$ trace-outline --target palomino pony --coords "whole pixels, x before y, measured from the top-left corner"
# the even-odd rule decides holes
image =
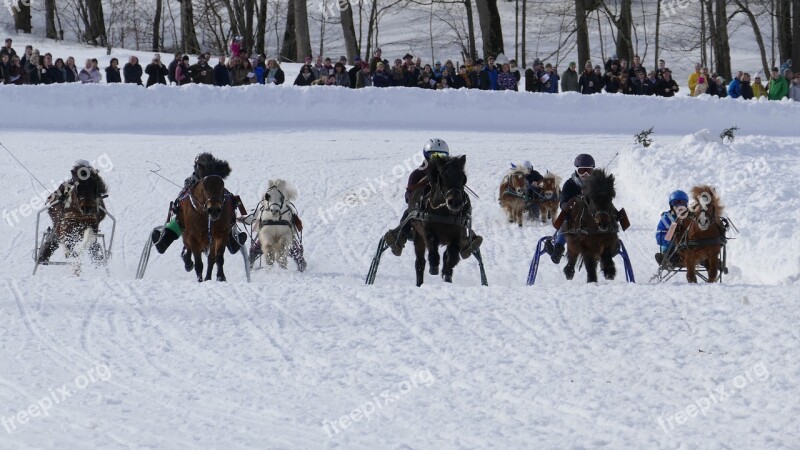
[[[185,246],[183,256],[187,271],[194,267],[198,282],[210,280],[214,265],[217,265],[217,281],[226,281],[223,268],[224,262],[224,252],[231,234],[235,212],[233,197],[225,190],[223,178],[231,172],[226,161],[217,161],[214,168],[189,190],[180,200],[179,221],[184,226],[183,241]],[[208,266],[205,278],[202,277],[203,263],[202,252],[208,252]]]
[[[601,169],[595,169],[585,183],[582,196],[577,197],[570,202],[562,214],[566,214],[570,228],[564,231],[567,243],[567,263],[564,270],[567,279],[571,280],[574,276],[578,256],[582,256],[587,273],[587,282],[598,282],[597,267],[599,261],[601,270],[605,278],[611,280],[616,276],[616,268],[612,257],[618,252],[618,213],[612,202],[616,194],[613,175],[607,174]]]
[[[528,184],[526,179],[527,171],[524,167],[515,167],[508,172],[504,177],[500,185],[499,192],[499,201],[501,206],[507,214],[509,223],[517,223],[519,227],[523,227],[523,216],[528,198]]]
[[[409,203],[409,218],[414,230],[416,285],[422,286],[425,266],[425,252],[427,248],[431,275],[437,275],[439,271],[440,258],[438,246],[446,246],[442,270],[442,275],[445,282],[452,282],[453,270],[462,257],[459,253],[461,238],[470,228],[470,218],[464,211],[469,201],[464,190],[467,179],[465,172],[466,156],[432,158],[426,167],[426,178],[429,183],[427,188],[414,190]]]
[[[39,264],[48,260],[60,244],[64,245],[66,256],[71,258],[78,258],[80,254],[88,250],[93,260],[100,263],[105,256],[96,238],[100,222],[106,217],[105,205],[103,199],[107,193],[107,187],[104,181],[97,171],[87,162],[80,161],[71,168],[72,180],[64,183],[46,200],[50,205],[48,212],[53,224],[53,232],[48,237],[39,256]],[[80,261],[76,259],[75,274],[80,274]]]
[[[725,232],[726,228],[722,215],[724,208],[713,187],[708,185],[702,185],[692,188],[689,209],[678,217],[673,235],[677,246],[677,251],[686,269],[688,282],[697,284],[696,266],[699,264],[707,269],[707,280],[710,284],[716,281],[720,270],[720,255],[722,247],[726,242]]]
[[[264,195],[264,199],[257,209],[258,233],[259,240],[266,264],[272,266],[276,261],[281,269],[287,269],[287,255],[293,245],[294,237],[294,230],[297,214],[291,202],[297,198],[297,190],[283,179],[269,180],[269,187]]]
[[[551,223],[556,221],[558,211],[561,191],[560,186],[561,179],[556,175],[548,171],[541,182],[541,185],[538,202],[540,207],[540,218],[542,223],[546,223],[549,216]]]

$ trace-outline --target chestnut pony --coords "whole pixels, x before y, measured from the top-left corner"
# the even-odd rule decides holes
[[[698,264],[704,267],[707,271],[707,280],[710,284],[716,281],[721,269],[720,258],[721,249],[727,240],[725,236],[726,226],[722,215],[724,208],[713,187],[708,185],[701,185],[692,188],[689,208],[683,214],[679,213],[673,234],[677,247],[677,251],[686,269],[688,282],[697,283],[696,269]]]
[[[528,200],[528,184],[526,179],[527,171],[523,168],[514,168],[505,175],[500,185],[499,192],[499,200],[500,204],[507,214],[509,223],[517,223],[519,227],[523,227],[523,213],[526,208],[526,204]]]
[[[546,223],[549,215],[552,224],[558,216],[559,200],[561,192],[560,187],[560,177],[548,171],[541,182],[540,197],[538,201],[540,208],[540,218],[542,223]]]

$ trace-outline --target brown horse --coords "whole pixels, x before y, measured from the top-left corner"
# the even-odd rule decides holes
[[[540,218],[542,223],[546,223],[549,216],[551,223],[555,221],[558,215],[559,201],[561,192],[560,185],[561,179],[556,175],[548,171],[541,182],[540,195],[541,197],[538,201],[540,208]]]
[[[678,211],[678,217],[673,234],[677,247],[677,251],[686,269],[688,282],[697,283],[696,269],[698,264],[704,267],[707,271],[707,281],[711,283],[716,282],[720,269],[720,255],[722,247],[726,243],[725,228],[722,215],[724,208],[713,187],[708,185],[701,185],[692,188],[689,208],[684,211]]]
[[[72,180],[63,183],[46,201],[50,206],[48,212],[53,224],[53,231],[42,245],[38,258],[39,263],[46,263],[60,244],[64,245],[67,257],[78,258],[80,253],[88,249],[93,260],[100,263],[105,257],[96,238],[100,223],[107,216],[103,199],[107,193],[107,187],[99,173],[88,164],[78,163],[71,170]],[[80,273],[80,262],[76,259],[75,275]],[[80,248],[76,248],[79,243],[83,243]]]
[[[601,169],[596,169],[586,181],[582,195],[569,202],[562,214],[566,215],[568,222],[564,231],[567,243],[567,263],[564,270],[567,279],[571,280],[574,276],[578,256],[582,256],[587,273],[587,282],[598,282],[597,267],[599,260],[601,271],[606,279],[611,280],[617,275],[613,257],[618,251],[618,213],[612,202],[616,194],[614,183],[614,176]]]
[[[523,224],[523,216],[528,198],[528,184],[526,179],[527,171],[523,168],[514,168],[505,175],[500,185],[499,192],[499,201],[501,206],[507,214],[509,223],[517,223],[520,228]]]
[[[426,176],[429,181],[428,187],[414,191],[409,202],[409,217],[414,230],[416,285],[422,286],[425,266],[425,252],[427,248],[431,275],[437,275],[439,271],[440,257],[438,247],[443,244],[446,248],[443,256],[442,275],[445,282],[452,282],[453,270],[460,260],[461,241],[470,224],[470,218],[467,212],[470,208],[469,200],[464,190],[467,180],[464,169],[467,156],[432,158],[426,167]]]
[[[223,268],[224,262],[224,254],[231,232],[235,210],[232,196],[226,192],[223,179],[220,175],[207,175],[194,185],[181,200],[178,221],[184,226],[183,241],[185,246],[183,256],[187,271],[191,270],[193,265],[199,282],[210,280],[214,265],[217,265],[217,281],[226,281]],[[208,266],[205,278],[202,277],[203,264],[202,257],[202,252],[208,252]]]

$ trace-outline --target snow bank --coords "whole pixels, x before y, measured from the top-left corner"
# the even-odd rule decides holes
[[[618,170],[620,184],[628,199],[626,206],[640,217],[652,218],[654,231],[660,212],[667,208],[667,199],[670,192],[676,189],[688,190],[697,185],[707,183],[715,186],[726,208],[726,215],[730,217],[740,231],[728,245],[729,266],[736,272],[741,271],[741,280],[750,283],[778,283],[797,282],[800,271],[800,258],[798,254],[800,238],[800,198],[797,194],[797,180],[800,175],[797,146],[764,136],[745,136],[737,138],[732,144],[723,144],[716,134],[706,129],[686,137],[674,145],[653,144],[650,148],[635,147],[622,152]]]
[[[738,124],[742,134],[790,135],[796,132],[800,104],[791,102],[750,102],[713,98],[648,98],[613,95],[584,96],[576,94],[547,95],[518,92],[486,92],[461,90],[433,91],[399,88],[354,90],[331,87],[251,86],[240,88],[217,88],[208,86],[156,87],[149,89],[128,85],[57,85],[53,86],[5,86],[0,89],[6,111],[14,111],[2,119],[1,129],[172,134],[176,132],[235,132],[261,130],[352,129],[416,129],[450,131],[481,130],[500,132],[614,133],[631,134],[653,126],[661,134],[687,134],[702,128],[719,130]]]

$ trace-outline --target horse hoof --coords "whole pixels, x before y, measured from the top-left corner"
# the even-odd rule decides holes
[[[575,273],[575,269],[571,267],[567,266],[563,270],[567,280],[572,280],[574,277]]]
[[[439,270],[438,266],[431,266],[429,270],[430,275],[437,275],[439,274]]]
[[[227,281],[225,276],[217,276],[216,281],[221,282],[225,282]]]
[[[200,284],[201,283],[203,282],[203,278],[202,277],[198,277],[197,280]]]
[[[448,274],[444,274],[443,277],[444,281],[448,283],[452,283],[452,275]]]
[[[604,271],[603,272],[604,278],[608,280],[614,280],[616,276],[616,270],[614,269],[608,269]]]

